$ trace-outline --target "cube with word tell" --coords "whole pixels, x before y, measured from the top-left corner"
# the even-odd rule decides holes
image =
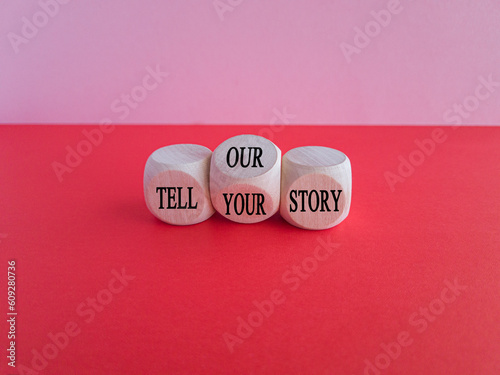
[[[213,153],[211,162],[210,177],[210,190],[213,207],[223,216],[233,221],[243,223],[254,223],[262,221],[272,216],[279,209],[280,185],[281,150],[266,138],[254,135],[240,135],[228,139],[218,146]]]
[[[191,144],[178,144],[161,148],[153,152],[147,160],[144,173],[144,193],[147,206],[151,213],[159,219],[170,224],[181,225],[195,224],[206,220],[215,212],[211,203],[209,191],[209,171],[212,152],[207,147]]]
[[[350,208],[352,179],[350,159],[343,153],[331,148],[315,146],[308,146],[292,149],[283,156],[280,213],[287,222],[300,228],[317,230],[330,228],[337,225],[347,217]]]

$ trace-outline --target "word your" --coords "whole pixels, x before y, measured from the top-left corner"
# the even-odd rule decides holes
[[[383,9],[377,12],[372,10],[370,13],[373,19],[367,22],[364,27],[364,31],[357,27],[354,28],[355,34],[353,42],[354,45],[344,42],[339,45],[348,63],[352,61],[352,54],[358,54],[371,43],[371,40],[380,34],[383,28],[385,28],[391,23],[393,15],[400,14],[403,8],[399,0],[389,0],[387,3],[387,9]]]
[[[182,206],[182,191],[183,187],[157,187],[156,190],[157,193],[160,192],[160,204],[159,209],[165,209],[163,202],[163,193],[168,191],[167,196],[167,205],[166,209],[196,209],[198,205],[198,201],[193,207],[192,202],[192,191],[193,187],[187,187],[188,193],[188,200]],[[178,193],[177,196],[177,202],[175,202],[176,198],[176,189]]]
[[[60,5],[68,4],[70,0],[41,0],[37,3],[41,9],[32,15],[31,20],[26,17],[22,17],[21,36],[11,31],[6,35],[15,53],[18,54],[20,50],[19,47],[22,44],[26,44],[38,34],[39,30],[47,26],[50,18],[54,18],[59,13]]]
[[[233,212],[240,217],[245,211],[247,215],[252,215],[255,213],[255,215],[266,215],[263,207],[265,196],[261,193],[237,193],[236,195],[233,193],[223,193],[224,198],[226,205],[226,211],[225,215],[230,215],[230,205],[234,195],[234,207]],[[252,197],[251,211],[250,208],[250,196]],[[255,212],[255,207],[256,205],[257,211]]]
[[[479,82],[476,88],[473,95],[470,95],[464,98],[461,104],[454,103],[453,108],[446,111],[443,115],[444,120],[449,123],[452,123],[458,126],[463,124],[463,119],[466,119],[470,117],[471,113],[475,112],[480,106],[480,102],[488,99],[500,86],[500,82],[493,80],[492,74],[490,74],[487,79],[482,76],[477,77]]]
[[[265,319],[269,319],[275,310],[275,306],[282,305],[286,300],[286,296],[284,291],[280,289],[275,289],[269,294],[269,298],[260,302],[255,299],[252,303],[256,310],[252,310],[245,319],[239,315],[236,320],[237,326],[235,334],[225,332],[222,336],[227,346],[230,353],[234,353],[234,349],[237,344],[241,344],[253,334],[255,330],[263,324]],[[320,262],[325,262],[331,255],[338,246],[337,244],[330,242],[330,238],[326,241],[319,237],[317,239],[318,244],[315,248],[312,255],[307,257],[298,265],[294,265],[282,274],[282,283],[287,286],[290,291],[295,291],[300,287],[301,283],[309,278],[318,268]]]
[[[306,212],[306,207],[312,212],[316,212],[321,204],[320,212],[330,212],[331,210],[328,205],[329,196],[329,192],[326,190],[319,190],[319,194],[317,190],[306,191],[308,190],[291,190],[289,196],[291,201],[290,208],[290,212],[295,212],[298,210],[299,206],[296,199],[294,199],[301,195],[301,206],[300,212]],[[338,211],[338,201],[342,190],[338,190],[338,194],[336,197],[335,192],[337,190],[330,190],[334,201],[335,209],[332,211]],[[306,206],[306,198],[308,197],[307,202]],[[321,199],[319,198],[321,193]]]
[[[257,162],[259,165],[259,167],[263,167],[262,163],[260,159],[263,153],[262,148],[258,147],[249,147],[247,162],[246,164],[244,163],[245,151],[246,147],[240,147],[241,152],[241,156],[236,147],[231,147],[227,153],[226,160],[227,164],[230,168],[234,168],[240,161],[241,168],[246,168],[250,166],[251,160],[253,155],[253,159],[252,168],[257,167]],[[233,150],[233,155],[234,153],[233,161],[231,161],[231,156]]]
[[[453,283],[447,280],[444,281],[445,287],[441,292],[439,297],[431,301],[428,306],[419,308],[418,312],[411,314],[409,318],[409,325],[416,328],[416,332],[420,334],[424,332],[428,327],[429,323],[433,323],[439,315],[443,314],[446,308],[446,304],[453,303],[460,294],[468,288],[459,284],[456,278]],[[391,362],[397,359],[402,354],[402,348],[410,346],[414,341],[409,331],[402,331],[397,334],[396,341],[387,344],[381,343],[382,352],[377,355],[373,362],[367,359],[365,361],[364,375],[380,375],[382,370],[386,369],[390,366]]]

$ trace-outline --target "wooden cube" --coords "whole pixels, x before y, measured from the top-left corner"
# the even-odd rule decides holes
[[[207,147],[191,144],[178,144],[161,148],[153,152],[147,160],[144,173],[144,193],[147,207],[154,216],[167,223],[177,225],[186,225],[199,223],[207,219],[215,212],[211,203],[209,191],[209,171],[212,152]]]
[[[239,135],[226,140],[216,148],[212,155],[210,175],[210,189],[213,207],[223,216],[233,221],[243,223],[254,223],[262,221],[272,216],[279,208],[280,193],[281,155],[280,149],[270,141],[265,138],[254,135]]]
[[[337,225],[347,217],[350,208],[352,181],[350,160],[344,153],[331,148],[315,146],[293,148],[283,156],[280,213],[287,222],[300,228],[316,230],[330,228]]]

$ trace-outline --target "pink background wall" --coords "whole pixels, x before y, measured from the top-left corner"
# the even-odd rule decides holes
[[[109,1],[1,0],[0,5],[0,122],[8,123],[97,123],[103,120],[115,123],[240,123],[263,124],[275,123],[308,124],[500,124],[500,2],[484,0],[399,0],[344,1],[308,0],[179,0]]]

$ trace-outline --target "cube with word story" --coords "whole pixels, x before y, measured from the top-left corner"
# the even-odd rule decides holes
[[[211,203],[209,191],[209,174],[210,162],[212,154],[211,150],[203,146],[191,144],[178,144],[164,147],[153,152],[147,160],[144,173],[144,193],[147,207],[154,216],[167,223],[177,225],[187,225],[199,223],[209,218],[215,212]]]
[[[314,230],[327,229],[337,225],[347,217],[350,208],[352,180],[350,159],[343,153],[331,148],[316,146],[307,146],[292,149],[283,156],[280,213],[283,218],[291,224],[300,228]]]
[[[233,221],[241,223],[254,223],[262,221],[272,216],[279,209],[281,162],[281,152],[279,148],[266,138],[249,134],[232,137],[226,140],[215,149],[212,156],[210,172],[210,190],[213,207],[223,216]]]

